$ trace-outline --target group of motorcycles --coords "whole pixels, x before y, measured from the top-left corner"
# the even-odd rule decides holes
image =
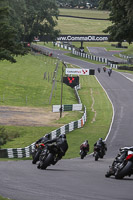
[[[93,155],[95,159],[95,161],[98,161],[99,158],[103,158],[105,154],[106,150],[106,148],[100,145],[95,145],[94,147],[94,151]],[[80,147],[80,158],[83,159],[84,159],[84,158],[87,154],[89,151],[88,144],[87,143],[83,143]]]
[[[109,169],[105,175],[107,178],[114,175],[115,179],[122,179],[126,176],[130,176],[129,177],[133,174],[133,147],[125,147],[120,149],[119,148],[119,152],[112,164],[113,165],[109,166]],[[99,158],[103,158],[105,154],[106,148],[105,149],[98,145],[95,145],[94,147],[94,151],[93,155],[95,159],[95,161],[98,161]],[[87,144],[83,144],[80,149],[80,156],[82,160],[85,156],[86,156],[88,152],[88,148]]]
[[[109,166],[109,169],[105,175],[107,178],[111,176],[113,176],[117,179],[122,179],[126,176],[131,176],[133,173],[133,147],[125,147],[120,149],[119,148],[119,152],[112,164],[113,165]],[[59,149],[56,144],[49,144],[41,143],[39,144],[35,144],[35,147],[33,152],[32,155],[33,158],[32,163],[35,164],[37,163],[37,168],[40,169],[45,169],[49,166],[51,165],[55,165],[58,161]],[[98,161],[99,158],[103,158],[105,154],[106,149],[105,149],[100,146],[96,145],[95,147],[94,145],[94,151],[93,155],[95,159],[95,161]],[[80,156],[83,160],[89,151],[89,148],[87,143],[83,143],[80,147]]]
[[[32,159],[33,157],[32,163],[35,164],[37,163],[37,168],[40,169],[45,169],[49,166],[51,165],[55,165],[56,164],[58,160],[58,156],[59,150],[57,146],[58,145],[53,144],[49,145],[50,144],[39,143],[41,144],[35,144],[35,147],[33,152],[32,153]]]

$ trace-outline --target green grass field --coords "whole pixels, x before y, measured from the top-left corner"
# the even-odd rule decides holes
[[[88,9],[70,9],[60,8],[59,10],[59,14],[62,15],[78,16],[81,17],[96,18],[108,19],[109,17],[109,11],[92,10]]]
[[[52,85],[52,79],[53,75],[57,62],[57,60],[53,58],[50,58],[46,56],[38,55],[35,56],[30,54],[24,57],[18,57],[17,59],[17,63],[13,64],[10,63],[6,61],[0,63],[0,105],[31,106],[41,107],[42,106],[44,107],[49,105],[49,98],[51,93]],[[63,63],[59,62],[59,66],[58,68],[56,80],[56,86],[51,103],[51,105],[54,104],[60,104],[61,76],[62,64]],[[67,98],[64,98],[63,101],[64,104],[68,104],[70,102],[70,98],[72,103],[77,103],[76,99],[73,94],[74,94],[73,90],[65,85],[64,86],[64,96],[65,96],[67,92]],[[47,72],[46,79],[44,79],[44,73]]]
[[[57,28],[61,30],[61,34],[82,34],[86,35],[91,34],[100,34],[104,35],[103,30],[107,28],[107,26],[111,25],[111,22],[106,20],[97,20],[85,19],[73,18],[63,17],[59,17],[57,23],[58,23]],[[77,9],[60,9],[60,15],[68,15],[82,17],[94,18],[98,18],[107,19],[109,16],[109,12],[105,11],[104,12],[102,11],[89,10]]]
[[[69,158],[78,156],[80,143],[84,141],[87,138],[89,141],[91,148],[91,152],[93,149],[93,145],[96,140],[100,137],[106,138],[105,137],[108,131],[111,120],[112,113],[111,110],[112,110],[111,105],[106,96],[104,91],[96,80],[94,76],[80,76],[81,91],[79,89],[79,93],[84,106],[85,104],[87,108],[87,121],[84,127],[76,130],[68,134],[69,149],[65,157],[65,158]],[[27,90],[30,96],[36,96],[38,104],[38,106],[42,106],[42,98],[47,103],[48,94],[50,94],[51,84],[47,80],[43,80],[43,73],[46,67],[42,62],[44,63],[44,58],[39,57],[31,55],[26,55],[28,56],[18,58],[18,62],[15,64],[11,64],[7,62],[1,62],[0,65],[1,70],[0,75],[0,82],[2,92],[5,88],[9,96],[13,94],[15,96],[25,94]],[[11,148],[24,147],[29,145],[47,133],[51,132],[53,130],[57,129],[57,127],[25,127],[7,126],[6,129],[9,133],[16,132],[20,136],[8,142],[1,148]],[[63,104],[68,104],[77,103],[75,98],[74,91],[68,86],[64,85],[63,100]],[[79,112],[69,112],[66,116],[56,121],[60,128],[60,124],[65,124],[70,122],[76,120],[80,119],[83,113]],[[57,83],[57,88],[55,92],[55,96],[52,101],[51,105],[46,104],[43,106],[50,109],[53,103],[60,104],[60,83]],[[6,104],[6,97],[4,102],[2,102],[1,105],[11,105],[23,106],[23,102],[15,102],[10,100]],[[91,108],[93,97],[94,99],[94,108],[96,115],[94,122],[92,123],[94,117],[94,113]],[[48,61],[48,59],[53,59],[48,57],[47,59],[47,63],[51,63],[54,65],[53,61]],[[45,96],[41,91],[38,95],[38,90],[40,91],[46,90]],[[36,106],[36,104],[30,104],[26,106]],[[54,69],[51,65],[50,73]],[[62,72],[59,69],[59,78]],[[101,120],[106,117],[107,121]]]

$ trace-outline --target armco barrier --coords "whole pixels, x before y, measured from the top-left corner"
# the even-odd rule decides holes
[[[33,151],[35,142],[30,145],[26,147],[22,148],[12,148],[4,149],[0,149],[0,158],[17,158],[30,157],[32,152]],[[74,121],[59,128],[49,133],[51,137],[51,139],[53,139],[57,137],[61,134],[66,134],[78,128],[84,127],[82,126],[85,124],[86,120],[86,108],[84,105],[84,113],[81,119],[77,120],[79,121]]]

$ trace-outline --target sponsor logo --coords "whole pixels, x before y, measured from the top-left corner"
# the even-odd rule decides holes
[[[58,37],[57,40],[58,41],[69,41],[67,42],[74,41],[85,41],[85,42],[89,41],[93,41],[97,42],[100,41],[98,42],[104,41],[108,41],[109,36],[107,35],[62,35]]]

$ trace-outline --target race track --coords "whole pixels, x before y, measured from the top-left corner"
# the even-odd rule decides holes
[[[113,71],[111,77],[108,76],[107,71],[105,74],[101,69],[101,74],[96,71],[96,76],[99,82],[106,91],[113,105],[114,111],[114,118],[107,140],[108,151],[106,156],[98,162],[94,161],[94,157],[90,155],[83,160],[79,158],[59,161],[55,166],[51,166],[46,170],[37,170],[36,165],[32,165],[30,161],[16,161],[0,162],[0,175],[1,179],[0,184],[0,195],[17,200],[87,200],[133,200],[132,191],[133,177],[128,177],[121,180],[117,180],[113,178],[105,178],[105,174],[117,153],[119,148],[125,146],[133,146],[133,139],[132,135],[133,125],[132,121],[133,117],[133,108],[132,104],[133,100],[133,87],[132,76],[126,78],[128,74],[123,74]],[[102,67],[103,64],[97,65],[65,56],[61,51],[53,51],[53,56],[58,56],[61,60],[86,68],[97,69],[97,67]]]

